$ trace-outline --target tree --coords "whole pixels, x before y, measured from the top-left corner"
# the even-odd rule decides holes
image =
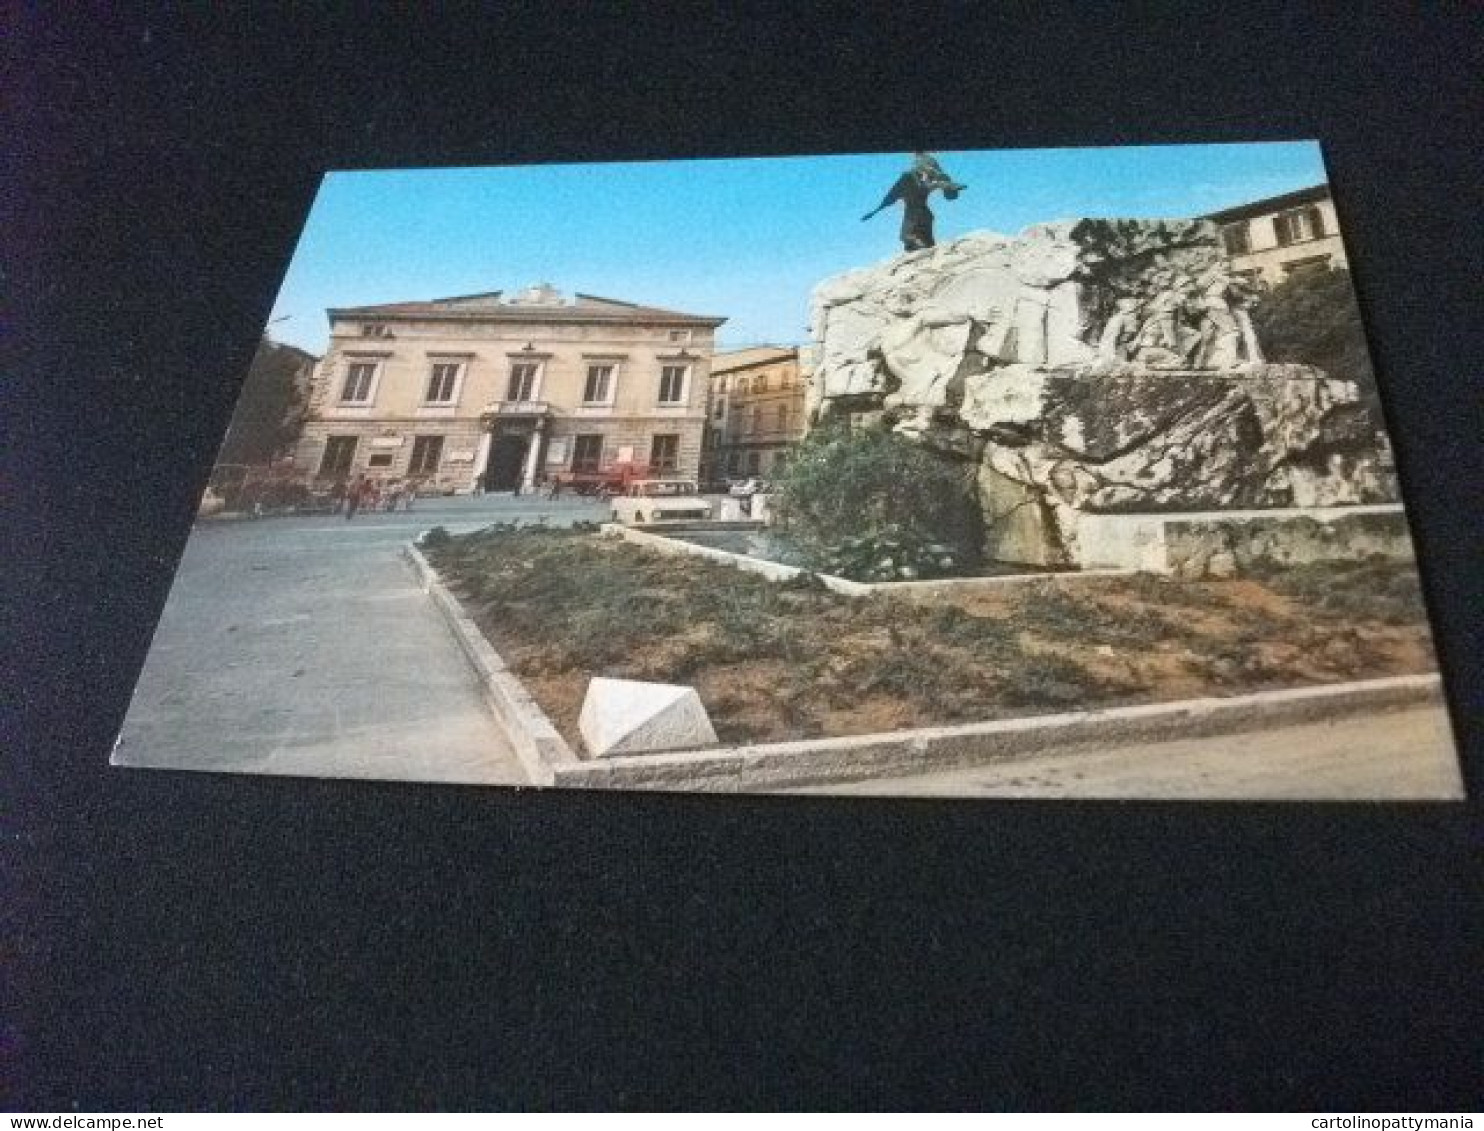
[[[218,459],[219,463],[255,464],[268,462],[280,455],[296,441],[302,419],[305,369],[315,363],[313,356],[294,347],[274,342],[265,336],[255,354],[236,406]]]
[[[1261,298],[1252,311],[1253,323],[1268,361],[1309,364],[1324,370],[1330,376],[1355,381],[1379,424],[1380,418],[1375,381],[1359,309],[1349,272],[1343,269],[1295,273]]]
[[[851,431],[841,424],[817,427],[796,448],[775,483],[773,507],[783,525],[816,568],[864,580],[885,580],[959,572],[979,559],[983,527],[969,466],[880,427]]]

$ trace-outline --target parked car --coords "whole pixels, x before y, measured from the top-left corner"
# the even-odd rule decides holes
[[[729,489],[729,493],[732,497],[743,498],[749,498],[753,495],[761,492],[765,489],[761,481],[754,478],[734,482]]]
[[[710,517],[712,504],[700,496],[695,481],[672,479],[636,480],[629,484],[622,495],[611,501],[611,514],[614,521],[627,524],[703,520]]]

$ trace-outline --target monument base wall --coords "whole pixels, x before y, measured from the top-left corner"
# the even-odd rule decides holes
[[[1075,520],[1075,537],[1070,544],[1072,564],[1083,569],[1127,568],[1169,574],[1189,579],[1236,576],[1256,565],[1293,565],[1325,560],[1360,560],[1373,555],[1410,561],[1414,551],[1403,508],[1398,503],[1384,505],[1150,514],[1079,514]]]

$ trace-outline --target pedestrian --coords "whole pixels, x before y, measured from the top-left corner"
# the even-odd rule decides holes
[[[345,516],[347,521],[353,519],[364,499],[366,484],[364,476],[358,475],[346,491],[345,498]]]

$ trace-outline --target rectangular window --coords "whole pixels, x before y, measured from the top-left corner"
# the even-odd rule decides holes
[[[535,399],[540,364],[535,362],[517,362],[512,364],[507,391],[507,401],[516,402],[531,401]]]
[[[437,471],[441,459],[444,436],[418,436],[414,440],[408,471],[413,475],[431,474]]]
[[[1247,220],[1242,222],[1226,225],[1222,230],[1222,235],[1227,255],[1238,255],[1248,253],[1250,249],[1249,226]]]
[[[433,365],[426,389],[425,402],[429,404],[453,404],[455,397],[461,365],[455,362],[438,362]]]
[[[380,452],[370,455],[367,462],[367,466],[373,468],[388,468],[392,466],[394,459],[394,453],[388,452]]]
[[[714,405],[713,413],[714,419],[719,421],[725,418],[726,403],[724,399],[717,399]]]
[[[359,404],[370,403],[377,366],[375,362],[353,362],[348,366],[341,396],[341,403]]]
[[[575,437],[572,464],[572,470],[580,472],[594,472],[600,469],[603,441],[603,437],[600,433],[592,435],[579,435]]]
[[[1325,271],[1329,268],[1330,255],[1317,255],[1290,261],[1281,265],[1285,276]]]
[[[679,434],[663,434],[653,436],[650,459],[651,470],[658,473],[674,473],[678,468],[679,442]]]
[[[748,453],[746,459],[746,464],[747,474],[751,477],[756,477],[759,473],[761,469],[761,456],[759,452],[754,451]]]
[[[613,382],[615,366],[611,364],[595,364],[588,367],[583,399],[584,404],[610,404],[613,399]]]
[[[785,404],[781,404],[777,407],[776,414],[777,418],[776,423],[777,430],[781,432],[786,432],[789,424],[789,407]]]
[[[1280,246],[1284,246],[1321,237],[1324,233],[1322,218],[1318,208],[1307,208],[1277,215],[1274,219],[1274,228],[1277,241]]]
[[[324,475],[341,475],[347,473],[352,466],[358,441],[356,436],[330,436],[327,441],[319,472]]]
[[[692,332],[688,329],[671,329],[668,333],[668,340],[672,342],[687,342],[691,340]]]
[[[659,390],[658,402],[663,405],[684,404],[687,367],[683,365],[666,365],[662,367]]]

